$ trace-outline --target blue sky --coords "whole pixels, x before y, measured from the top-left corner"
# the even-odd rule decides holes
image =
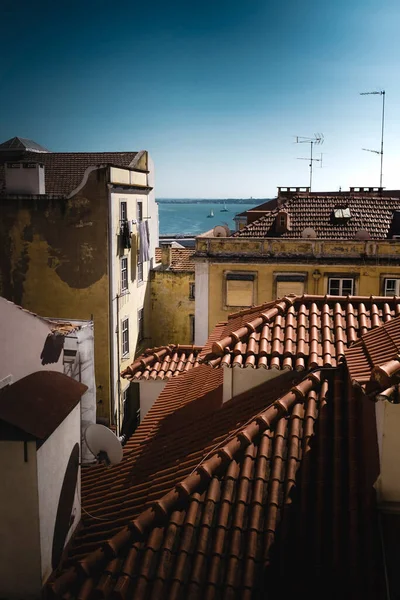
[[[399,0],[337,0],[328,4],[317,0],[288,0],[284,2],[229,0],[155,0],[151,3],[116,1],[15,3],[5,0],[0,28],[3,47],[11,50],[0,66],[0,142],[14,136],[28,137],[55,151],[150,150],[156,169],[157,197],[270,197],[279,185],[308,185],[308,162],[296,158],[308,156],[309,146],[293,144],[294,136],[311,136],[316,132],[324,133],[323,169],[315,168],[313,189],[326,190],[379,184],[379,156],[360,149],[380,147],[381,97],[375,96],[360,97],[359,92],[386,89],[384,187],[399,188],[400,90],[398,28],[400,20]]]

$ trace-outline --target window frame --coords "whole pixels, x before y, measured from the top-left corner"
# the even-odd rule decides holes
[[[195,342],[195,315],[193,314],[189,314],[189,338],[190,338],[189,342],[190,344],[194,344]]]
[[[121,293],[126,293],[129,289],[129,272],[128,259],[127,257],[123,257],[121,258],[120,275],[120,285]],[[126,265],[125,267],[123,266]]]
[[[137,222],[141,222],[143,219],[143,201],[137,201],[136,210]]]
[[[124,201],[120,201],[120,210],[119,214],[120,218],[120,222],[122,223],[126,221],[127,221],[127,202],[125,199]]]
[[[143,306],[140,310],[139,308],[137,313],[138,319],[138,342],[141,342],[144,338],[144,311]]]
[[[129,355],[129,317],[125,317],[121,322],[121,349],[122,357],[125,357]]]
[[[387,297],[394,296],[399,296],[400,294],[400,277],[384,277],[383,280],[383,295]],[[387,291],[387,282],[390,281],[394,281],[395,283],[395,290],[393,294],[392,293],[388,294]]]
[[[143,282],[144,280],[144,263],[138,261],[137,264],[137,280],[138,284]]]
[[[257,292],[257,285],[258,271],[233,271],[229,270],[224,272],[223,283],[224,286],[223,291],[223,298],[224,306],[227,310],[233,307],[235,309],[242,307],[244,308],[252,306],[256,304]],[[228,304],[228,281],[250,281],[250,279],[253,283],[253,295],[251,304],[247,305],[236,305]]]
[[[189,282],[189,300],[195,300],[195,282]]]
[[[349,295],[351,296],[355,295],[355,277],[349,276],[334,276],[336,275],[328,276],[327,287],[327,294],[334,296],[345,296]],[[334,280],[339,281],[339,293],[337,294],[332,293],[331,288],[331,282]],[[351,281],[351,287],[352,285],[351,293],[343,293],[343,281]]]

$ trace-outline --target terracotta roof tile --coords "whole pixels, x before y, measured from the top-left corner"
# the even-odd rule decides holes
[[[290,296],[231,315],[227,323],[218,325],[213,335],[213,341],[205,346],[200,358],[215,367],[264,368],[287,369],[301,371],[319,366],[334,367],[343,362],[346,349],[368,331],[390,321],[400,313],[400,297],[369,297],[311,296],[305,295],[300,297]]]
[[[262,216],[239,231],[234,233],[232,237],[267,237],[300,238],[303,230],[310,227],[315,230],[318,239],[354,239],[357,231],[362,229],[367,230],[372,239],[384,239],[388,237],[392,223],[393,212],[400,209],[400,198],[377,197],[356,195],[352,196],[319,196],[304,194],[283,201],[280,206]],[[278,212],[284,210],[289,214],[290,222],[290,229],[282,233],[276,232],[275,223]],[[349,207],[351,215],[350,219],[334,219],[334,209],[339,206]]]
[[[121,167],[131,167],[138,152],[86,152],[72,153],[34,152],[28,151],[21,154],[18,158],[6,159],[9,160],[21,160],[42,163],[45,168],[45,188],[46,194],[63,195],[67,196],[80,184],[87,168],[96,166],[109,164]],[[5,192],[5,177],[4,172],[3,157],[0,157],[0,194]]]
[[[199,355],[202,349],[202,346],[186,345],[169,345],[148,349],[120,374],[122,377],[132,381],[143,380],[162,380],[182,374],[199,365]]]
[[[168,268],[168,270],[173,271],[183,271],[194,272],[195,268],[193,257],[195,253],[195,249],[181,248],[175,248],[170,248],[171,254],[171,264]],[[155,253],[156,263],[161,263],[162,259],[162,248],[156,248]]]
[[[86,588],[123,598],[163,598],[254,597],[256,590],[273,598],[289,598],[294,593],[318,597],[328,584],[338,594],[331,597],[380,599],[382,591],[382,572],[372,484],[375,476],[352,466],[342,448],[363,443],[361,426],[347,420],[364,403],[347,384],[342,372],[332,371],[333,375],[321,384],[317,376],[307,377],[292,388],[288,372],[275,390],[267,385],[228,402],[199,419],[196,410],[186,424],[197,440],[190,450],[180,439],[182,428],[177,426],[166,447],[178,446],[180,459],[194,451],[194,462],[175,478],[172,471],[159,488],[152,509],[146,501],[147,486],[143,486],[143,473],[137,472],[138,460],[125,459],[134,478],[126,481],[121,492],[114,492],[114,512],[108,507],[96,512],[97,517],[109,519],[104,522],[85,516],[85,524],[70,549],[68,564],[51,585],[54,596],[60,597],[68,590],[71,598],[79,598]],[[165,467],[161,450],[167,440],[162,434],[163,425],[159,423],[159,433],[153,437],[152,465],[149,469],[157,480]],[[130,491],[138,488],[145,494],[141,506],[136,503],[119,525],[114,513],[128,506]],[[167,385],[178,395],[185,379],[194,380],[199,368]],[[374,413],[360,411],[358,419],[374,420]],[[287,417],[282,412],[282,405],[287,406]],[[98,507],[102,503],[97,489]],[[356,528],[364,533],[356,535]]]

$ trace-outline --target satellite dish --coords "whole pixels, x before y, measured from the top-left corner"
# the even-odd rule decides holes
[[[230,234],[230,230],[228,226],[226,225],[218,225],[214,227],[213,231],[214,237],[228,237]]]
[[[315,230],[309,226],[302,231],[301,236],[303,238],[317,238],[317,234]]]
[[[122,460],[123,454],[121,443],[111,430],[103,425],[96,424],[92,424],[87,427],[84,436],[89,449],[99,462],[105,462],[107,466],[118,464]]]
[[[367,230],[363,229],[361,229],[356,232],[355,237],[356,240],[367,240],[371,239],[371,235],[370,234]]]

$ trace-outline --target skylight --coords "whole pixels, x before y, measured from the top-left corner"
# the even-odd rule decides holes
[[[337,219],[349,219],[351,218],[351,214],[349,206],[345,208],[343,207],[339,208],[335,208],[334,211],[334,218]]]

